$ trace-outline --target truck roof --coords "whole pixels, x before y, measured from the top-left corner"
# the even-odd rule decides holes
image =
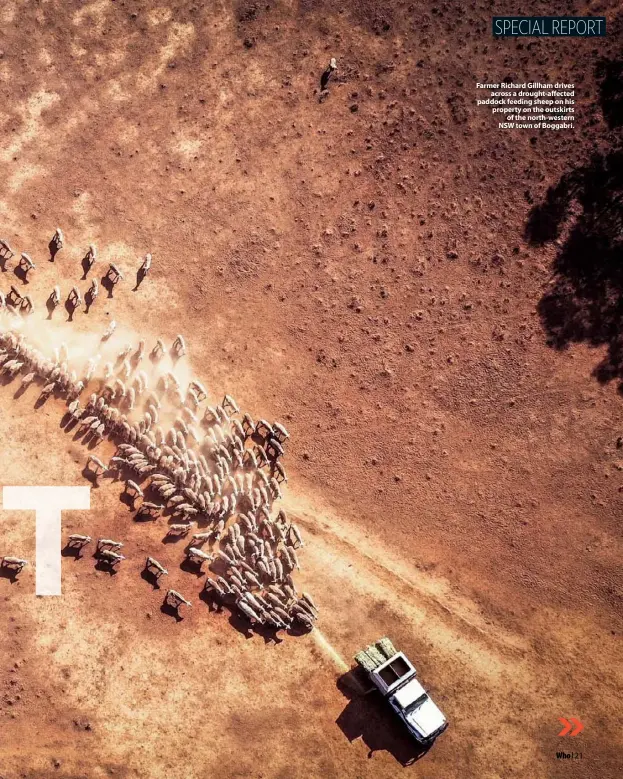
[[[417,679],[413,678],[391,697],[397,708],[403,711],[407,723],[426,739],[439,731],[445,726],[446,720],[441,711],[431,699]],[[419,700],[420,704],[414,705]]]
[[[406,709],[410,704],[414,702],[427,692],[425,690],[416,678],[413,678],[403,686],[397,690],[393,697],[396,702],[402,709]]]

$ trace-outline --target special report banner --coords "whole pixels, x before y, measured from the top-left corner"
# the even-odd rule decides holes
[[[493,36],[522,37],[602,37],[606,35],[606,17],[537,16],[522,17],[507,16],[503,17],[493,17],[492,22]]]

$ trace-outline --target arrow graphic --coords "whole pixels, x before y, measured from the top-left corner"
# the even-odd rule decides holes
[[[584,725],[579,720],[572,716],[569,720],[559,716],[559,721],[563,724],[563,728],[558,735],[563,736],[569,735],[573,737],[578,735],[584,730]]]

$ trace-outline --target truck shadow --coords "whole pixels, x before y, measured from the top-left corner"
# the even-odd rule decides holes
[[[368,693],[365,680],[361,682],[362,678],[355,669],[346,673],[338,679],[337,686],[349,702],[336,721],[339,728],[351,743],[360,738],[368,749],[368,758],[372,758],[377,751],[387,751],[404,767],[411,765],[420,759],[428,752],[432,745],[421,746],[411,737],[402,723],[392,712],[387,703],[376,690]]]

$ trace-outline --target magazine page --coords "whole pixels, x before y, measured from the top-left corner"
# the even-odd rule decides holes
[[[623,408],[623,6],[615,0],[553,3],[282,0],[1,0],[0,28],[0,779],[388,779],[408,775],[433,779],[612,779],[621,775]]]

